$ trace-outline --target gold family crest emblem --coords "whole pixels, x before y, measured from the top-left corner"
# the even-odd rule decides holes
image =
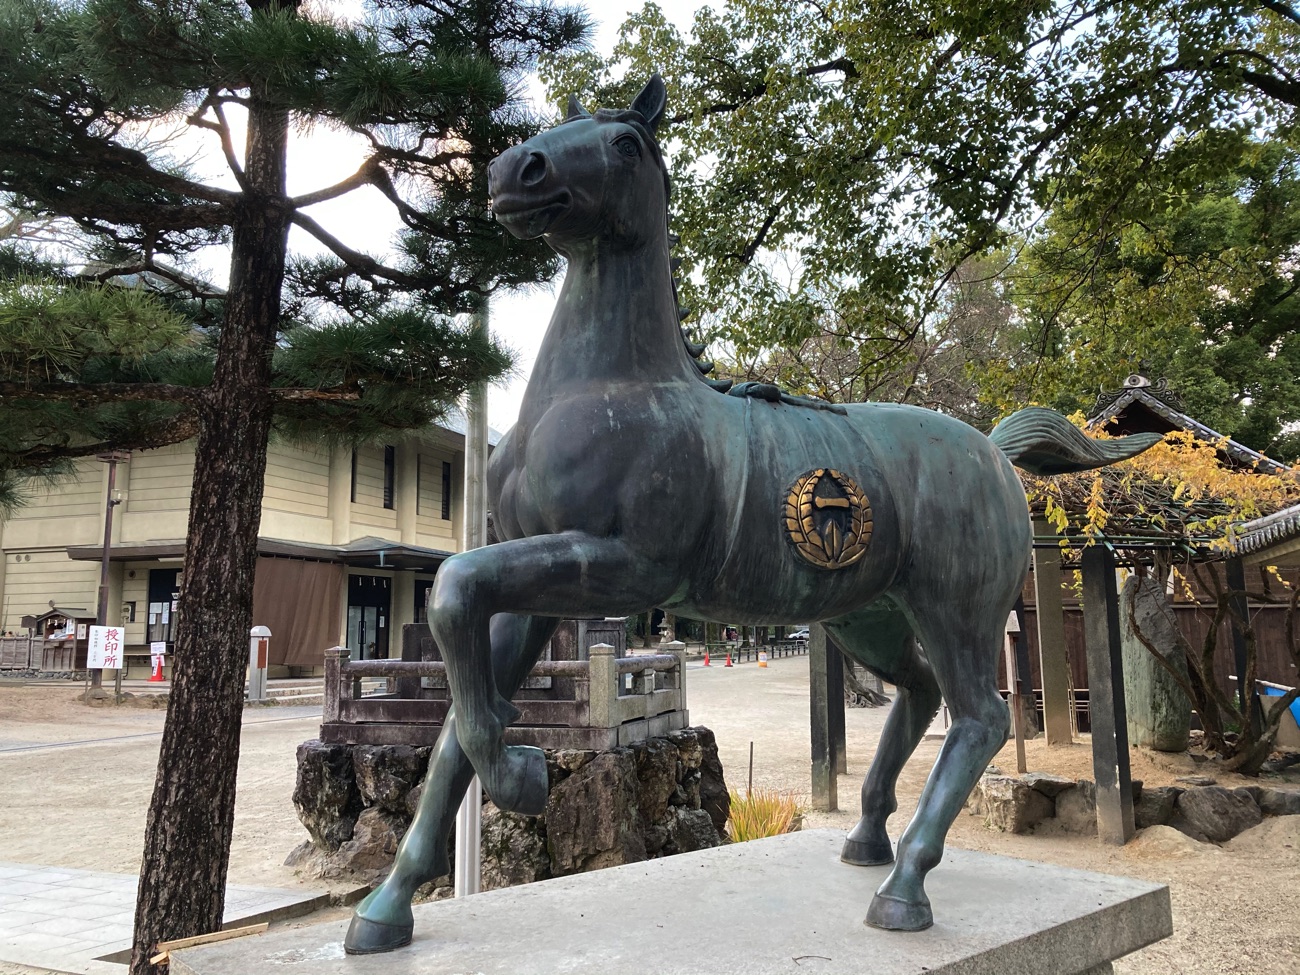
[[[836,470],[823,468],[810,471],[800,476],[791,488],[784,505],[783,523],[788,536],[801,556],[814,565],[826,569],[844,568],[860,561],[866,553],[873,529],[872,511],[865,493],[853,478]]]

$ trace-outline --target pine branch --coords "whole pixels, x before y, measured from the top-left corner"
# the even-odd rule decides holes
[[[366,160],[356,172],[340,182],[328,187],[290,199],[288,204],[294,208],[306,207],[341,196],[364,185],[374,183],[378,174],[383,174],[378,159],[372,156]]]
[[[245,174],[235,153],[229,127],[221,101],[214,90],[210,92],[204,102],[187,120],[189,124],[208,129],[217,133],[228,166],[242,189],[247,192],[249,187]],[[216,118],[215,123],[206,119],[202,115],[208,108],[212,109]]]
[[[365,254],[350,248],[323,228],[318,222],[300,211],[295,211],[292,215],[291,220],[314,237],[334,253],[356,273],[369,279],[385,279],[397,285],[416,289],[427,287],[427,282],[400,270],[386,266]]]
[[[361,400],[361,392],[355,388],[338,387],[330,389],[284,388],[275,388],[270,391],[274,399],[287,402],[349,402]]]
[[[29,400],[37,398],[51,400],[64,400],[94,403],[143,401],[171,402],[197,406],[204,400],[204,389],[161,383],[22,383],[0,380],[0,400]]]
[[[22,470],[36,470],[66,460],[92,456],[114,450],[144,450],[161,448],[185,441],[198,435],[199,421],[196,413],[186,411],[169,420],[150,425],[149,433],[133,438],[118,438],[78,444],[48,445],[24,450],[20,458]]]

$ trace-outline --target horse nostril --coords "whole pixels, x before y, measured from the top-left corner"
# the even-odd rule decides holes
[[[547,165],[545,156],[537,152],[531,152],[527,161],[520,173],[520,181],[522,185],[530,187],[539,184],[545,179],[547,172]]]

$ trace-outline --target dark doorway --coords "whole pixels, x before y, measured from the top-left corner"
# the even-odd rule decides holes
[[[178,583],[180,569],[150,569],[148,579],[148,608],[146,620],[146,643],[162,642],[167,643],[169,653],[173,639],[173,629],[175,624],[176,602],[179,596]]]
[[[391,579],[385,576],[351,575],[348,580],[347,645],[352,659],[379,659],[389,657],[389,639],[391,599]]]

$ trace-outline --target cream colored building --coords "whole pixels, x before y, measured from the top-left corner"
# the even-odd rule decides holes
[[[328,645],[349,645],[355,657],[400,656],[401,626],[423,619],[424,596],[441,561],[461,548],[464,439],[454,420],[388,446],[310,450],[273,442],[267,459],[253,622],[272,628],[271,659],[275,668],[315,669]],[[133,671],[147,668],[150,643],[171,642],[194,466],[193,441],[161,449],[137,452],[117,469],[109,580],[109,619],[125,624]],[[84,608],[88,616],[95,615],[101,563],[108,464],[89,458],[78,462],[78,476],[36,493],[29,504],[0,526],[0,630],[24,634],[23,619],[47,613],[50,607]]]

